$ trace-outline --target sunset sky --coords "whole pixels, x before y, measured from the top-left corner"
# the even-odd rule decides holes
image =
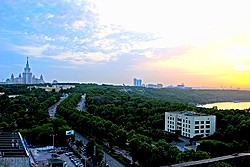
[[[12,73],[17,77],[23,70],[28,56],[33,73],[38,77],[43,74],[45,81],[50,82],[55,79],[61,82],[71,82],[121,84],[132,85],[132,78],[141,78],[145,84],[150,83],[161,83],[166,86],[184,83],[186,86],[201,87],[250,88],[250,23],[249,19],[250,13],[248,1],[200,0],[90,0],[0,0],[0,80],[5,81]]]

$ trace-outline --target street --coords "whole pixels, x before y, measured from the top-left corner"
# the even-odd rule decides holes
[[[108,154],[106,152],[102,152],[104,153],[103,161],[105,162],[106,160],[106,164],[110,165],[112,167],[124,167],[124,165],[123,165],[119,162],[113,158]],[[79,133],[75,132],[75,140],[82,140],[82,141],[85,146],[88,142],[88,140],[81,135]]]
[[[81,96],[81,99],[77,106],[77,109],[81,111],[85,111],[86,110],[85,106],[85,102],[86,94],[85,94]]]
[[[61,97],[60,100],[50,107],[48,109],[48,113],[49,111],[50,118],[55,118],[56,109],[59,104],[68,97],[66,96],[68,95],[65,95]]]

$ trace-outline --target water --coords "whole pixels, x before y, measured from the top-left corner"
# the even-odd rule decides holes
[[[218,109],[237,109],[241,110],[248,109],[250,108],[250,102],[218,102],[220,103],[215,103],[207,104],[200,107],[209,108],[211,108],[215,106],[217,106]]]

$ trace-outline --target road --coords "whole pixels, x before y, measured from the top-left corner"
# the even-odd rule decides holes
[[[170,166],[173,167],[180,167],[201,166],[208,166],[204,164],[209,164],[213,163],[227,160],[231,160],[233,163],[233,159],[237,159],[245,157],[249,157],[250,155],[250,153],[235,153],[235,154],[223,156],[214,158],[201,160],[197,161],[193,161],[180,164],[175,164]]]
[[[105,152],[102,153],[104,153],[104,157],[103,161],[106,161],[106,164],[110,165],[112,167],[123,167],[123,165],[119,162],[110,156]],[[114,148],[115,152],[118,154],[119,154],[124,157],[131,161],[132,161],[132,158],[127,151],[121,149],[117,147],[118,148]],[[83,94],[81,99],[78,104],[76,108],[79,110],[84,111],[86,110],[85,103],[86,98],[86,94]],[[84,145],[86,145],[88,142],[89,141],[78,133],[76,131],[75,136],[76,140],[82,140]]]
[[[189,143],[189,139],[179,136],[180,137],[178,137],[180,141],[183,141],[181,142],[172,142],[171,144],[172,146],[176,146],[180,151],[190,150],[191,149],[195,149],[196,151],[196,145],[194,144],[191,146],[189,146],[190,142]]]
[[[83,94],[81,97],[81,99],[78,104],[77,107],[77,109],[81,111],[85,111],[86,109],[85,104],[86,94]]]
[[[67,95],[65,95],[61,97],[60,100],[50,107],[48,109],[48,113],[49,111],[50,118],[55,118],[56,109],[59,104],[69,96]]]
[[[105,162],[106,160],[106,164],[110,165],[112,167],[124,167],[124,165],[123,165],[119,162],[113,158],[108,154],[106,152],[102,152],[104,153],[103,161]],[[82,140],[84,145],[86,145],[88,142],[88,140],[81,135],[79,133],[75,132],[75,139],[78,140]]]

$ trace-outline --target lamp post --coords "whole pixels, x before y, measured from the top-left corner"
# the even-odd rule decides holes
[[[54,137],[58,134],[53,134],[49,136],[52,136],[53,146],[53,150],[55,150],[54,147],[55,149],[54,144]]]
[[[95,163],[96,159],[95,161],[96,151],[96,146],[94,144],[94,151],[92,160],[93,162],[92,161],[92,166],[95,167],[96,165],[96,161]]]

